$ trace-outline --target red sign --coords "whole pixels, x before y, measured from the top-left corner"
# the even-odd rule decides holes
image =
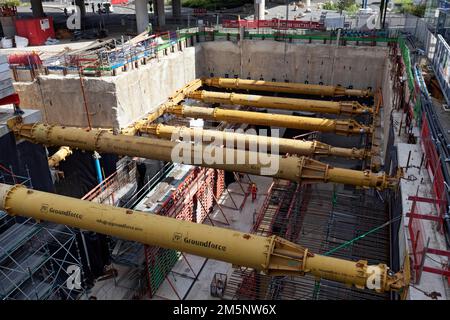
[[[193,12],[194,12],[194,16],[198,16],[205,15],[207,12],[207,10],[203,8],[195,8]]]
[[[324,26],[322,23],[310,21],[290,20],[282,20],[275,19],[271,20],[223,20],[223,27],[228,28],[235,28],[244,27],[250,29],[262,28],[285,29],[308,29],[323,30]]]
[[[111,4],[114,5],[123,5],[128,4],[129,1],[127,0],[111,0]]]

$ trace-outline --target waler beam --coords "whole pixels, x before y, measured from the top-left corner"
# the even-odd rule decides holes
[[[39,221],[47,221],[87,230],[145,244],[179,251],[255,269],[273,276],[282,276],[287,275],[302,276],[307,273],[317,277],[379,292],[392,291],[399,291],[407,287],[409,280],[406,272],[393,273],[386,264],[369,265],[365,260],[352,261],[315,254],[301,246],[276,236],[266,237],[176,219],[77,199],[29,189],[21,185],[12,186],[0,183],[0,209],[13,216],[21,216],[33,218]]]
[[[189,98],[209,103],[214,103],[238,105],[249,106],[260,108],[280,109],[284,110],[301,111],[330,114],[336,114],[355,115],[368,114],[373,112],[372,108],[366,107],[355,101],[342,101],[338,102],[330,101],[313,100],[290,98],[273,97],[267,96],[232,93],[227,93],[206,91],[194,91],[186,95]]]
[[[248,150],[252,147],[257,146],[257,150],[261,150],[261,146],[267,147],[267,151],[271,151],[272,144],[278,147],[277,151],[283,154],[293,154],[309,156],[333,156],[357,159],[363,159],[370,156],[370,152],[364,149],[334,147],[316,140],[312,141],[289,139],[256,135],[242,133],[212,130],[206,130],[199,128],[178,127],[161,124],[151,124],[141,128],[140,131],[151,134],[164,139],[171,140],[181,139],[188,137],[193,141],[221,141],[224,145],[231,141],[234,147]]]
[[[224,121],[230,123],[243,123],[257,125],[281,127],[311,131],[329,132],[344,135],[356,135],[372,132],[372,128],[368,126],[362,125],[352,119],[345,120],[307,117],[287,115],[254,112],[216,108],[196,107],[186,106],[177,106],[169,107],[166,112],[184,117],[204,119],[218,121]]]
[[[228,78],[207,78],[202,80],[202,84],[213,87],[231,89],[277,92],[297,94],[324,96],[332,97],[341,96],[364,97],[374,96],[372,91],[368,90],[348,89],[341,86],[315,85],[311,84],[276,82],[260,80],[232,79]]]
[[[264,175],[296,182],[326,182],[339,183],[363,187],[382,189],[398,187],[398,177],[390,177],[383,173],[376,174],[368,170],[360,171],[333,167],[327,164],[305,157],[284,157],[263,152],[254,152],[243,150],[204,145],[170,141],[147,137],[115,135],[106,130],[95,129],[89,130],[78,128],[34,123],[36,124],[16,124],[12,129],[18,138],[24,138],[32,142],[49,146],[67,146],[78,149],[146,158],[164,161],[190,164],[235,172],[239,172],[257,175]]]

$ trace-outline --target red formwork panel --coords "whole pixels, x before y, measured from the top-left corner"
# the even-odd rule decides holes
[[[48,38],[55,38],[55,34],[52,17],[46,17],[44,18],[37,18],[19,19],[15,21],[16,32],[18,36],[24,37],[28,39],[30,46],[34,46],[43,45]]]

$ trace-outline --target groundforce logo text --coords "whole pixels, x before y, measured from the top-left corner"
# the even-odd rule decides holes
[[[214,243],[210,241],[203,241],[190,239],[186,237],[183,240],[185,244],[189,244],[197,246],[205,247],[206,248],[210,248],[222,251],[226,251],[226,246],[219,245]]]
[[[62,210],[53,208],[48,206],[48,205],[45,204],[41,206],[41,213],[47,213],[61,215],[69,217],[72,217],[80,220],[83,218],[82,214],[77,213],[70,210]]]

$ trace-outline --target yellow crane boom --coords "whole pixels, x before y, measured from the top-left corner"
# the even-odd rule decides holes
[[[232,230],[184,221],[168,217],[100,204],[54,194],[32,190],[20,185],[15,186],[0,184],[0,209],[13,216],[18,215],[92,231],[154,246],[177,250],[196,255],[228,262],[234,265],[250,267],[270,275],[302,275],[309,273],[319,278],[331,280],[362,288],[372,289],[379,292],[400,290],[408,284],[402,272],[393,274],[385,264],[368,265],[366,261],[351,261],[310,253],[308,249],[276,236],[264,237]]]

